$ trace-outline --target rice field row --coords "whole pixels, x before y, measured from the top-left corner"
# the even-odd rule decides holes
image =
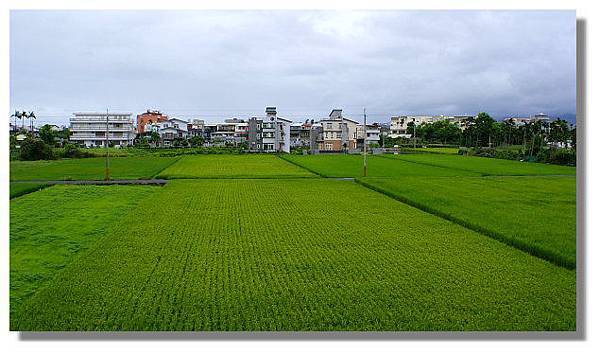
[[[111,227],[118,227],[121,216],[134,209],[137,204],[159,188],[144,186],[63,186],[57,185],[35,193],[10,201],[10,299],[11,321],[20,316],[15,312],[20,305],[56,275],[78,254],[85,250],[97,240],[106,234]]]
[[[9,184],[10,188],[10,199],[11,199],[25,195],[34,192],[41,190],[49,186],[49,185],[44,183],[30,182],[12,182]]]
[[[249,155],[191,155],[182,157],[178,162],[170,166],[157,176],[161,178],[174,179],[215,178],[273,178],[306,177],[317,177],[305,169],[298,167],[283,160],[274,155],[270,155],[248,154]]]
[[[86,158],[82,159],[68,159],[48,161],[10,161],[10,181],[16,181],[39,180],[103,180],[105,172],[105,158]],[[147,179],[151,178],[174,162],[179,158],[169,157],[141,156],[133,156],[131,157],[112,157],[109,161],[109,166],[110,174],[112,179]]]
[[[435,167],[439,167],[480,174],[485,176],[492,175],[506,176],[507,175],[576,175],[576,167],[563,166],[550,164],[535,163],[480,157],[443,154],[400,154],[398,155],[382,155],[381,157],[415,163]]]
[[[576,279],[574,271],[559,267],[452,223],[401,203],[349,181],[315,179],[205,180],[174,180],[141,201],[139,206],[120,220],[117,228],[108,232],[21,305],[17,315],[11,319],[11,328],[22,330],[445,330],[574,330],[576,325]],[[51,209],[40,209],[40,217],[53,221]],[[77,193],[82,186],[64,187],[64,194]],[[53,188],[30,196],[53,192]]]
[[[572,176],[515,176],[511,177],[468,177],[452,178],[430,177],[426,179],[413,177],[395,178],[361,178],[360,181],[370,187],[434,214],[461,224],[495,238],[540,257],[569,268],[575,268],[577,251],[576,220],[577,211],[576,190],[576,178]]]
[[[306,169],[314,172],[324,177],[359,177],[363,176],[363,157],[360,155],[344,154],[332,154],[330,155],[323,154],[319,155],[294,155],[282,156],[282,158]],[[479,173],[462,170],[419,164],[411,162],[399,160],[387,159],[377,156],[368,156],[368,176],[377,177],[408,176],[479,176]]]

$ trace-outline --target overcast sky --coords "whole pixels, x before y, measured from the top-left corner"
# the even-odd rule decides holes
[[[77,111],[123,111],[137,113],[150,109],[159,109],[172,116],[184,118],[203,118],[209,121],[263,115],[265,106],[277,106],[280,116],[298,120],[326,117],[332,108],[342,108],[346,116],[359,119],[365,106],[370,121],[388,121],[392,114],[475,114],[480,111],[490,112],[497,120],[508,115],[527,115],[538,112],[554,114],[576,113],[576,20],[574,11],[474,11],[470,12],[452,11],[420,12],[410,11],[234,11],[11,11],[10,76],[12,110],[35,110],[39,122],[67,123],[70,113]]]

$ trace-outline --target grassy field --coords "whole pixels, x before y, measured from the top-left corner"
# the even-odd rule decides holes
[[[325,177],[359,177],[363,176],[363,157],[360,155],[321,154],[323,155],[290,155],[283,158],[287,160]],[[379,177],[414,176],[476,176],[480,174],[463,170],[451,169],[446,168],[420,164],[399,160],[388,159],[380,156],[368,156],[368,176]]]
[[[120,217],[133,208],[140,201],[150,195],[158,187],[118,186],[54,186],[40,192],[21,197],[10,202],[10,298],[11,314],[16,317],[15,310],[38,289],[51,279],[73,259],[75,255],[84,250],[106,233],[110,226],[118,226]]]
[[[218,155],[191,155],[182,157],[179,161],[160,173],[159,177],[172,179],[183,178],[261,178],[304,177],[315,177],[315,175],[306,170],[289,163],[273,155]]]
[[[576,313],[576,272],[557,266],[447,221],[401,203],[350,181],[311,179],[207,180],[174,180],[142,200],[136,210],[123,217],[113,230],[101,237],[21,305],[18,314],[12,318],[11,328],[22,330],[574,330]],[[52,217],[52,208],[38,208],[46,230],[51,230],[61,220]],[[58,191],[54,188],[18,200],[35,205],[36,199]],[[29,209],[11,207],[12,219],[28,216]],[[87,195],[72,205],[82,212]],[[24,233],[23,239],[35,244],[36,234]]]
[[[12,161],[10,164],[10,180],[101,180],[104,178],[105,158],[86,158],[84,159],[69,159],[50,161]],[[164,169],[171,164],[175,162],[178,158],[146,156],[148,157],[114,157],[110,159],[110,170],[111,178],[116,179],[145,179],[150,178]]]
[[[455,155],[433,154],[401,154],[399,155],[385,155],[386,158],[418,163],[424,165],[448,168],[486,175],[576,175],[576,168],[571,167],[547,164],[522,162],[509,160]]]
[[[14,182],[10,182],[10,199],[11,199],[33,192],[38,191],[42,189],[47,187],[49,185],[42,183],[36,183],[26,182],[20,183]]]
[[[445,217],[497,238],[528,252],[569,268],[576,268],[576,177],[517,176],[519,177],[481,177],[443,178],[431,177],[426,179],[409,177],[393,179],[385,178],[368,178],[360,180],[372,186],[420,208]]]
[[[441,148],[439,147],[417,148],[408,148],[402,147],[401,150],[403,152],[425,153],[449,154],[454,155],[458,154],[459,148],[451,148],[445,147]]]

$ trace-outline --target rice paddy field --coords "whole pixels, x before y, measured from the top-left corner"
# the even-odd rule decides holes
[[[152,176],[170,179],[164,187],[130,186],[52,186],[11,200],[10,242],[11,265],[11,329],[24,331],[97,330],[191,330],[195,331],[244,330],[320,331],[325,330],[392,331],[577,330],[577,295],[576,258],[576,193],[574,168],[495,160],[447,160],[445,154],[416,154],[397,156],[369,156],[369,177],[362,179],[362,157],[349,155],[284,156],[262,155],[187,155],[156,168]],[[152,169],[132,163],[129,174],[144,175]],[[420,161],[421,155],[439,158]]]
[[[104,180],[105,158],[86,158],[84,159],[69,159],[46,161],[10,161],[10,181],[42,180]],[[110,158],[109,163],[110,174],[113,179],[147,179],[152,177],[174,162],[179,158],[165,157],[142,156],[140,157],[114,157]]]
[[[397,155],[386,155],[385,158],[398,160],[432,166],[441,167],[471,172],[483,175],[572,175],[576,175],[576,167],[571,167],[547,164],[523,162],[509,160],[457,155],[412,154],[401,154]]]
[[[10,197],[11,199],[33,192],[38,191],[48,186],[49,185],[44,183],[28,182],[10,182]]]
[[[185,178],[189,179],[198,178],[275,178],[298,177],[315,177],[315,175],[305,169],[292,165],[273,155],[261,155],[254,154],[250,155],[196,155],[184,156],[177,162],[160,173],[159,177],[172,179]]]
[[[433,177],[426,180],[412,177],[392,179],[388,178],[370,178],[360,179],[367,185],[434,214],[439,215],[501,240],[509,244],[548,260],[575,269],[576,259],[576,182],[573,176],[548,177],[544,176],[523,176],[499,177],[495,176],[482,178],[465,177],[452,179]]]
[[[290,155],[282,158],[292,163],[314,172],[324,177],[359,177],[363,176],[363,157],[359,155],[320,154],[322,155]],[[368,160],[368,176],[377,177],[410,176],[479,176],[479,173],[469,171],[416,163],[409,161],[388,159],[380,156],[370,156]]]

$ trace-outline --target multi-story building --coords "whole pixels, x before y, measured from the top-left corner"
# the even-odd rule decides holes
[[[394,138],[401,137],[408,138],[412,136],[412,132],[408,131],[409,124],[413,123],[416,127],[422,124],[427,124],[445,120],[457,125],[462,129],[465,128],[467,120],[474,118],[474,116],[468,115],[454,115],[450,116],[440,115],[435,116],[433,115],[405,115],[403,116],[395,116],[391,117],[391,120],[389,137]]]
[[[311,138],[311,130],[314,123],[314,120],[311,121],[307,120],[303,123],[292,123],[290,126],[290,143],[292,148],[301,147],[310,147]]]
[[[175,140],[180,139],[184,139],[188,138],[188,122],[184,120],[176,118],[171,118],[166,121],[160,122],[149,123],[144,126],[144,134],[151,134],[151,132],[155,132],[159,134],[160,138],[160,145],[164,147],[169,147],[174,145]]]
[[[88,147],[95,146],[106,146],[104,145],[124,146],[132,144],[135,137],[135,128],[131,113],[110,113],[88,112],[75,112],[70,119],[70,129],[72,133],[70,141],[80,145],[84,145]]]
[[[372,125],[366,124],[366,136],[365,138],[365,126],[361,124],[357,126],[357,148],[361,149],[363,148],[363,144],[366,138],[366,141],[367,147],[377,144],[379,144],[380,136],[380,127],[376,125]]]
[[[539,114],[532,115],[528,117],[508,117],[503,120],[507,122],[512,120],[513,123],[517,126],[523,126],[523,125],[539,121],[543,122],[547,122],[550,120],[549,116],[543,113],[537,113]]]
[[[164,122],[168,120],[168,116],[163,114],[157,110],[148,110],[144,113],[137,115],[137,133],[144,134],[144,130],[146,125],[150,123],[155,123]]]
[[[259,152],[290,152],[290,131],[291,121],[281,117],[277,117],[276,107],[266,107],[266,116],[263,118],[252,117],[248,122],[248,144],[249,150]]]
[[[322,128],[322,142],[320,145],[319,150],[324,151],[342,151],[356,149],[357,129],[359,122],[343,117],[341,109],[335,109],[331,111],[328,119],[323,119],[320,121]]]

